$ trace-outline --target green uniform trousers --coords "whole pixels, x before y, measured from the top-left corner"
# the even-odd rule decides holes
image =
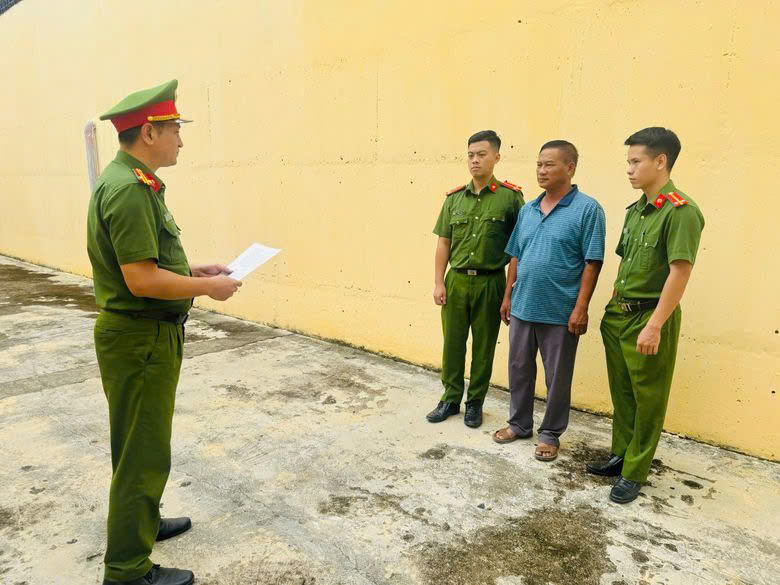
[[[472,359],[467,399],[483,401],[488,389],[492,371],[496,343],[500,327],[500,308],[503,300],[506,278],[503,271],[485,275],[471,276],[450,270],[445,278],[447,296],[446,304],[442,306],[442,323],[444,340],[442,366],[442,382],[445,389],[440,401],[460,404],[464,391],[465,360],[469,328],[472,335]]]
[[[126,581],[141,577],[151,569],[153,564],[149,558],[157,535],[160,520],[159,505],[169,474],[171,462],[171,435],[175,396],[182,358],[184,331],[181,325],[153,320],[137,319],[101,310],[96,322],[94,333],[96,351],[103,387],[108,404],[113,475],[110,488],[105,561],[105,580]]]
[[[681,311],[679,304],[662,328],[658,354],[648,356],[640,354],[636,349],[637,337],[651,317],[653,311],[623,312],[613,298],[608,304],[600,327],[605,350],[609,383],[614,412],[613,418],[612,453],[624,457],[622,476],[633,481],[644,482],[647,478],[662,430],[672,381],[681,322]]]

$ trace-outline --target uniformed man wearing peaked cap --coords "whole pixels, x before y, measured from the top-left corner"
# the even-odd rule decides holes
[[[491,378],[495,348],[500,327],[500,311],[506,282],[505,269],[509,257],[504,251],[524,201],[520,187],[508,182],[499,182],[492,173],[500,158],[500,139],[493,130],[475,133],[468,141],[468,162],[472,180],[467,184],[450,190],[442,206],[434,231],[438,238],[435,260],[435,277],[434,302],[442,307],[441,312],[444,341],[441,378],[444,390],[437,407],[426,416],[429,422],[440,422],[459,412],[465,388],[465,359],[469,330],[472,336],[472,358],[464,419],[466,425],[475,429],[482,424],[482,406]],[[449,262],[450,270],[444,275]]]
[[[180,230],[165,200],[166,186],[156,173],[159,168],[175,165],[182,142],[180,136],[181,119],[175,103],[176,80],[132,94],[100,117],[112,122],[119,134],[120,150],[98,179],[89,202],[87,248],[92,266],[96,301],[100,311],[93,332],[104,392],[108,403],[113,474],[110,487],[104,584],[159,585],[190,585],[194,579],[193,572],[157,566],[149,559],[155,540],[164,540],[190,529],[190,518],[160,519],[159,506],[171,464],[171,430],[175,396],[182,358],[184,326],[194,296],[207,295],[216,300],[227,300],[242,283],[227,276],[229,269],[223,265],[190,266],[180,240]]]
[[[628,177],[632,187],[644,192],[638,201],[628,206],[622,233],[616,251],[621,258],[612,298],[607,305],[601,325],[611,396],[614,408],[611,456],[607,461],[589,463],[586,470],[597,475],[619,476],[610,493],[610,499],[618,504],[635,500],[648,475],[662,430],[674,371],[681,320],[680,303],[695,261],[705,219],[696,203],[674,185],[669,175],[681,149],[680,141],[673,131],[659,127],[650,127],[631,135],[625,142],[628,147]]]

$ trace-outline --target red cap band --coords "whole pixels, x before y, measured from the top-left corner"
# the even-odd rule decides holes
[[[179,117],[174,101],[170,100],[157,103],[116,117],[111,120],[118,132],[119,133],[131,128],[142,125],[151,121],[163,121],[161,120],[149,120],[150,117],[155,118],[160,117],[164,119],[175,119]]]

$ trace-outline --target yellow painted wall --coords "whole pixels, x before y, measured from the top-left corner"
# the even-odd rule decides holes
[[[666,429],[769,458],[780,459],[780,272],[775,175],[780,163],[778,111],[780,47],[776,30],[780,9],[778,2],[608,1],[389,2],[319,1],[132,2],[24,0],[0,16],[0,252],[88,276],[84,236],[88,192],[82,126],[131,91],[179,78],[179,108],[197,121],[183,129],[184,146],[178,166],[161,172],[191,260],[227,261],[254,240],[284,248],[284,252],[227,304],[199,304],[246,318],[342,340],[423,364],[439,365],[441,344],[439,315],[431,300],[434,236],[430,233],[446,190],[467,180],[464,140],[475,131],[493,127],[504,137],[503,158],[496,175],[525,186],[528,198],[537,194],[533,167],[538,147],[548,139],[567,138],[580,148],[579,186],[602,202],[608,218],[607,248],[614,250],[625,206],[637,197],[625,179],[625,136],[647,125],[666,125],[677,131],[684,146],[674,174],[677,185],[700,203],[707,220],[698,262],[684,302],[682,338]],[[590,333],[582,339],[572,399],[577,406],[603,412],[611,411],[598,324],[618,263],[610,253],[592,305]],[[110,123],[99,123],[100,163],[109,162],[117,143]],[[497,352],[494,382],[506,385],[506,329]]]

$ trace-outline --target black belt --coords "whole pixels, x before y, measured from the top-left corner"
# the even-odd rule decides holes
[[[164,311],[151,310],[139,311],[127,311],[108,309],[104,309],[106,311],[130,317],[134,319],[145,319],[162,321],[177,324],[184,324],[188,318],[188,313],[176,313]]]
[[[454,270],[459,273],[468,275],[473,276],[477,276],[493,274],[505,271],[503,268],[489,270],[479,269],[456,268],[452,270]]]
[[[659,299],[640,300],[622,299],[616,299],[616,302],[619,308],[624,312],[642,312],[656,307],[659,303]]]

